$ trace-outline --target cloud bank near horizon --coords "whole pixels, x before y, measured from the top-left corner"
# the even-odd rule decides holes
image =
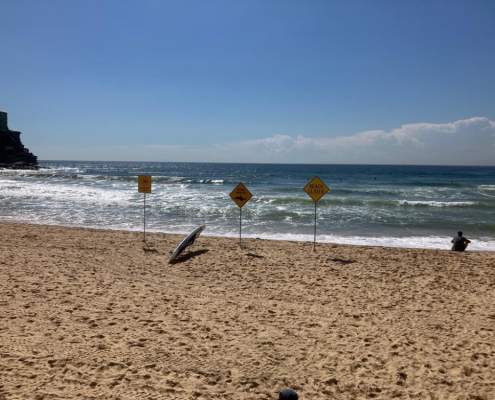
[[[280,134],[258,139],[203,146],[199,145],[193,146],[158,144],[137,146],[120,145],[87,150],[88,160],[193,161],[218,162],[289,163],[353,163],[376,164],[422,164],[455,165],[495,165],[495,122],[485,117],[475,117],[446,123],[420,123],[406,124],[391,130],[371,130],[344,136],[326,137],[314,137],[303,135],[292,136]],[[82,155],[67,153],[41,158],[51,159],[83,159]],[[46,148],[47,156],[52,152],[53,148]],[[85,152],[85,148],[77,150]]]
[[[231,147],[246,148],[256,157],[276,161],[337,163],[402,164],[495,164],[495,122],[485,117],[474,117],[447,123],[422,123],[406,124],[389,131],[381,130],[372,130],[349,135],[330,138],[320,137],[277,135],[271,137],[230,145]]]

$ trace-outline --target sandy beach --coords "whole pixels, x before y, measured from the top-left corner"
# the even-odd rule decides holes
[[[168,253],[182,237],[176,235],[148,234],[149,247],[144,250],[141,233],[2,223],[0,227],[0,399],[276,399],[278,390],[287,386],[297,390],[301,399],[441,399],[489,400],[495,397],[495,252],[452,253],[448,251],[378,248],[322,244],[312,253],[312,244],[248,239],[241,250],[236,239],[201,237],[178,264],[167,264]]]

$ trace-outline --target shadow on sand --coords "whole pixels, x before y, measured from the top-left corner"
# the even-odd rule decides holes
[[[176,258],[176,259],[169,263],[171,264],[175,264],[179,263],[184,262],[194,257],[199,256],[208,252],[210,250],[206,249],[202,249],[200,250],[194,251],[183,254],[177,257]]]
[[[328,260],[345,265],[350,264],[355,262],[355,260],[344,259],[340,258],[331,258]]]

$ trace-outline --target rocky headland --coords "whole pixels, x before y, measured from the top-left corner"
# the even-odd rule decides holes
[[[17,131],[13,131],[8,128],[8,116],[6,112],[0,111],[0,168],[30,169],[34,169],[38,168],[37,157],[30,152],[22,143],[20,137],[21,132]]]

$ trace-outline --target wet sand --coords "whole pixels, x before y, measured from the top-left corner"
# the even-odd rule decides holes
[[[242,250],[235,239],[201,237],[178,264],[167,264],[168,253],[181,238],[175,235],[150,234],[148,248],[144,250],[141,233],[95,230],[2,223],[0,227],[0,399],[276,399],[279,388],[294,387],[303,399],[495,399],[495,252],[452,253],[448,251],[395,249],[319,244],[315,253],[310,243],[246,240]]]

